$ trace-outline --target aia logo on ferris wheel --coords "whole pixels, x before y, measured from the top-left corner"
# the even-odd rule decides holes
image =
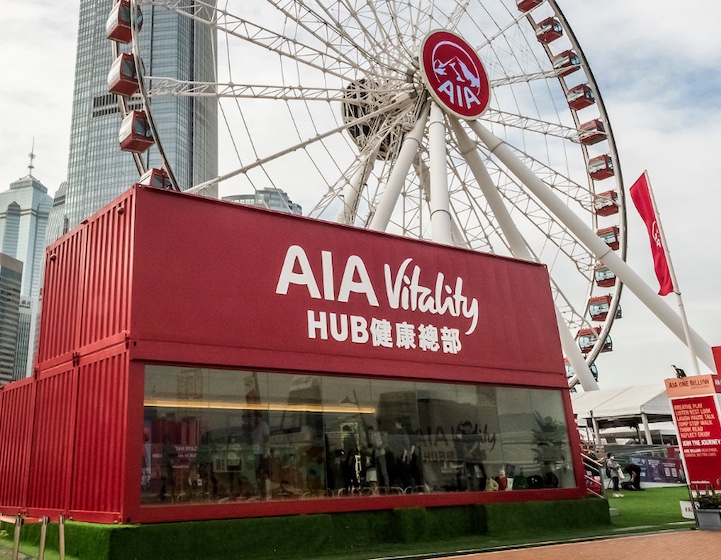
[[[426,86],[435,100],[442,106],[458,117],[468,119],[475,119],[485,111],[490,102],[490,86],[487,74],[478,56],[471,46],[457,35],[446,31],[433,31],[426,36],[421,45],[421,72]]]

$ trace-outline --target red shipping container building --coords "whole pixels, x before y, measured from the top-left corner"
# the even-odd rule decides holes
[[[0,388],[0,508],[4,514],[63,515],[80,521],[140,523],[545,499],[576,499],[586,492],[547,273],[544,266],[230,203],[136,185],[47,250],[40,333],[35,376]]]

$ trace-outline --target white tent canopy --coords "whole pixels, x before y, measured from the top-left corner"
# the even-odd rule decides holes
[[[613,427],[628,426],[637,427],[642,424],[648,444],[652,441],[649,425],[652,422],[667,422],[673,419],[669,401],[664,388],[657,385],[641,385],[635,386],[586,392],[572,395],[572,406],[578,421],[591,425],[598,440],[600,429]]]

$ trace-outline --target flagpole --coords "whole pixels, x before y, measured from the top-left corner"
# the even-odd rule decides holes
[[[667,263],[670,276],[677,299],[679,309],[679,313],[682,323],[687,347],[691,355],[692,370],[694,374],[700,375],[700,370],[697,356],[690,333],[690,329],[677,279],[670,255],[670,251],[668,246],[656,202],[647,171],[645,169],[644,174],[653,209],[658,227],[661,243]]]

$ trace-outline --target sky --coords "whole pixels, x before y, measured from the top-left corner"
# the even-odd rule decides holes
[[[644,170],[648,170],[689,322],[708,343],[721,346],[721,226],[718,218],[721,181],[715,167],[721,158],[721,64],[721,4],[716,0],[689,0],[673,3],[673,10],[654,0],[558,0],[589,62],[609,114],[627,189]],[[0,38],[0,64],[4,71],[0,86],[0,190],[27,174],[31,149],[35,154],[33,174],[53,193],[66,177],[79,0],[60,2],[45,0],[5,0]],[[655,383],[662,389],[664,378],[673,377],[672,363],[691,373],[691,359],[685,346],[627,289],[622,298],[623,318],[616,322],[611,334],[615,351],[601,355],[597,361],[601,389]],[[657,288],[645,227],[632,205],[628,209],[628,264],[652,287]],[[664,298],[676,310],[677,298],[673,294]],[[700,364],[702,374],[710,372],[707,366]]]

